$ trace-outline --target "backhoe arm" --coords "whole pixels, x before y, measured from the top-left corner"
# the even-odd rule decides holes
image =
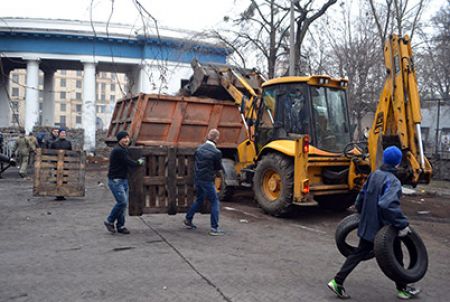
[[[408,36],[401,38],[393,34],[385,43],[384,52],[387,75],[383,90],[377,108],[372,128],[369,134],[369,149],[372,172],[381,165],[383,149],[390,145],[396,145],[402,150],[403,160],[398,175],[402,183],[414,186],[421,182],[429,183],[432,172],[430,163],[424,155],[420,124],[421,124],[420,98],[418,90],[411,46],[411,42]]]

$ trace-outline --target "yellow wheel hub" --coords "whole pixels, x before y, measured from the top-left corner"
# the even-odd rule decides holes
[[[272,170],[269,170],[265,172],[263,179],[263,191],[266,196],[270,201],[274,201],[280,197],[282,187],[281,176],[276,171]]]

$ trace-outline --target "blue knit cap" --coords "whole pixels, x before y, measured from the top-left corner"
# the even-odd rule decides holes
[[[383,163],[386,164],[393,166],[395,166],[401,163],[402,157],[402,153],[400,149],[398,147],[394,146],[390,146],[384,150],[383,155]]]

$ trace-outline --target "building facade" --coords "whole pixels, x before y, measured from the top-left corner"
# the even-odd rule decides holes
[[[58,70],[54,76],[54,91],[53,91],[55,103],[53,120],[55,127],[82,128],[82,92],[83,72],[79,70]],[[121,98],[126,94],[127,80],[125,75],[120,73],[100,72],[96,77],[96,100],[95,104],[96,118],[96,129],[105,129],[108,127],[116,101]],[[25,119],[26,79],[26,69],[15,69],[10,73],[9,90],[9,94],[12,106],[9,117],[10,125],[20,127],[24,125]],[[42,114],[44,99],[44,94],[43,85],[44,75],[40,71],[39,78],[39,124],[42,124]]]
[[[175,93],[179,88],[181,80],[188,79],[191,74],[190,62],[194,59],[204,62],[225,63],[230,50],[214,41],[208,41],[197,33],[166,28],[153,29],[147,26],[137,29],[130,25],[70,20],[59,20],[16,18],[3,18],[0,27],[0,65],[1,69],[0,86],[0,127],[9,127],[11,122],[22,125],[28,133],[36,125],[49,126],[59,125],[74,126],[80,125],[84,130],[84,151],[95,151],[95,129],[107,127],[109,122],[108,117],[115,101],[128,90],[131,94],[143,93]],[[126,78],[127,88],[120,84]],[[79,108],[81,97],[81,115]]]

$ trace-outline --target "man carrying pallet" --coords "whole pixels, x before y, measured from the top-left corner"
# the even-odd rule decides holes
[[[129,194],[128,177],[128,171],[129,167],[136,167],[144,164],[144,159],[133,160],[129,157],[128,150],[128,146],[130,142],[129,134],[125,131],[120,131],[116,136],[118,143],[111,152],[109,160],[108,181],[108,185],[111,190],[116,201],[115,205],[112,209],[104,224],[107,230],[111,233],[117,232],[123,234],[130,234],[129,230],[125,227],[125,213],[128,203]],[[114,222],[117,222],[115,227]]]
[[[221,162],[222,154],[220,150],[216,147],[220,134],[217,129],[211,129],[207,136],[207,141],[198,147],[195,153],[195,182],[197,193],[196,200],[187,213],[184,222],[185,226],[191,229],[196,229],[196,226],[192,222],[195,213],[202,207],[205,197],[208,199],[211,205],[211,229],[209,234],[213,236],[220,236],[224,234],[222,230],[218,227],[220,206],[214,182],[217,172],[223,169]]]

